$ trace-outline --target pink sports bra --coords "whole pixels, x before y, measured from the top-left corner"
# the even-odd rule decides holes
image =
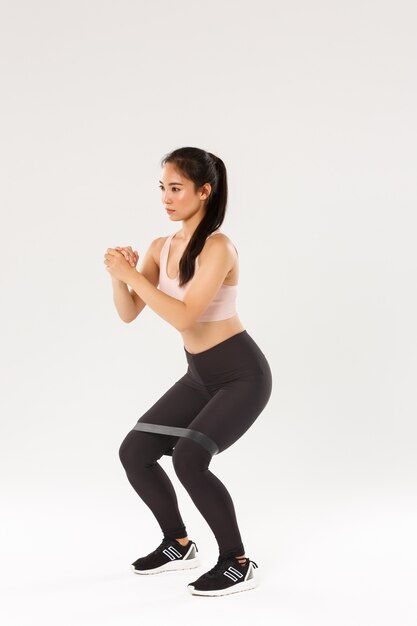
[[[227,319],[234,316],[236,311],[237,285],[227,285],[223,284],[204,312],[197,318],[196,322],[217,321]],[[172,235],[168,236],[161,250],[160,257],[159,289],[168,295],[177,299],[183,300],[185,294],[195,277],[199,266],[198,256],[195,260],[195,272],[193,278],[180,288],[177,280],[178,274],[176,278],[169,278],[166,270],[168,257],[171,241],[175,234],[174,232]],[[208,237],[221,231],[218,229],[211,233]]]

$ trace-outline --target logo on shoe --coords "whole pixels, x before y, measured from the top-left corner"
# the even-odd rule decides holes
[[[182,555],[175,547],[171,546],[163,550],[163,552],[170,560],[174,560],[178,558],[182,558]]]
[[[237,570],[237,569],[232,566],[230,566],[226,571],[225,569],[224,575],[229,578],[235,583],[238,579],[243,577],[243,574]]]

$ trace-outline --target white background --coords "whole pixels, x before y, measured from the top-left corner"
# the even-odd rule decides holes
[[[1,79],[1,488],[1,611],[8,626],[81,626],[195,622],[202,625],[233,619],[240,624],[359,626],[416,625],[416,558],[416,281],[416,10],[414,1],[197,1],[1,0],[0,23]],[[238,316],[270,361],[275,386],[269,403],[250,430],[231,448],[213,459],[210,469],[224,482],[233,497],[247,555],[258,564],[258,589],[221,598],[191,597],[185,585],[216,563],[218,549],[213,535],[174,473],[170,456],[160,460],[175,486],[188,534],[199,546],[202,569],[147,577],[134,575],[129,564],[161,543],[161,533],[155,519],[128,482],[117,453],[121,442],[142,414],[186,371],[181,336],[148,307],[131,325],[122,323],[112,302],[111,280],[102,260],[108,247],[131,244],[142,256],[152,239],[179,230],[163,210],[158,184],[162,156],[180,146],[198,146],[222,157],[229,175],[229,204],[223,230],[238,247],[240,260]]]

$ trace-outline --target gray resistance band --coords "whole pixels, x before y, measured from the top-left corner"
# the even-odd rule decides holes
[[[133,428],[134,430],[167,435],[191,438],[202,446],[213,455],[218,454],[219,449],[215,442],[209,437],[203,433],[192,429],[153,424],[142,422],[138,422]]]

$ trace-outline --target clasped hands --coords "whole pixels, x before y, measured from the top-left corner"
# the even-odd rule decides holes
[[[104,256],[104,261],[107,271],[115,278],[127,284],[129,284],[134,276],[138,274],[136,267],[139,257],[138,252],[132,250],[131,246],[125,247],[118,246],[114,248],[108,248],[106,253]]]

